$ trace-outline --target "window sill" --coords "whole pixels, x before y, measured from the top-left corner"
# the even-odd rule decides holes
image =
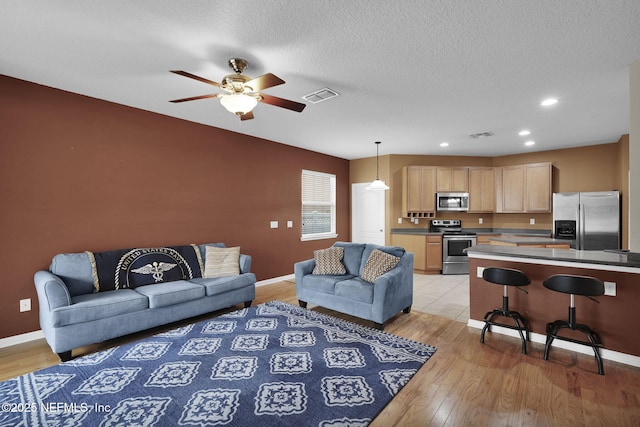
[[[323,233],[321,234],[305,235],[300,238],[301,241],[310,241],[315,240],[330,239],[334,239],[338,237],[338,234],[332,233]]]

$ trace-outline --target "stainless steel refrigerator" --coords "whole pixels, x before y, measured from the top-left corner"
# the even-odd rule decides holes
[[[553,193],[553,214],[554,238],[572,240],[571,248],[585,250],[620,249],[621,242],[620,217],[620,195],[618,191],[607,191],[603,192]]]

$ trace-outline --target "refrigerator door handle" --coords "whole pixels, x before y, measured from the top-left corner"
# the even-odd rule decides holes
[[[585,220],[586,216],[585,207],[583,203],[579,204],[579,223],[578,227],[580,239],[579,237],[579,244],[577,248],[577,249],[584,250],[585,240],[585,233],[586,235],[585,226]]]

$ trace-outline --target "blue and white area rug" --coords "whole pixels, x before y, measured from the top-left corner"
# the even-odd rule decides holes
[[[370,423],[437,349],[433,347],[282,302],[274,301],[237,311],[74,360],[0,383],[0,426],[299,426],[364,426]]]

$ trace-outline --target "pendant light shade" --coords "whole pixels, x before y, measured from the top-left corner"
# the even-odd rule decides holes
[[[379,147],[380,141],[376,141],[376,179],[367,187],[367,190],[388,190],[389,188],[383,181],[379,179]]]

